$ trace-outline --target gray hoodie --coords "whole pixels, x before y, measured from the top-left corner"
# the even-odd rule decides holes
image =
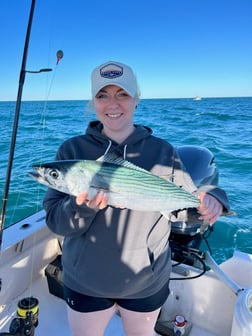
[[[171,270],[169,243],[170,225],[169,221],[158,212],[142,212],[116,208],[109,206],[102,210],[96,210],[89,208],[85,205],[77,206],[73,197],[49,188],[44,199],[44,207],[46,211],[46,221],[48,226],[54,233],[64,236],[63,253],[63,280],[66,286],[77,292],[91,296],[117,298],[141,298],[149,296],[155,293],[167,283]],[[80,159],[95,160],[106,153],[115,151],[121,153],[126,160],[157,175],[164,176],[174,176],[173,182],[192,193],[198,193],[190,177],[183,168],[180,160],[173,146],[166,141],[152,135],[151,129],[136,124],[135,130],[123,143],[119,144],[111,140],[102,134],[102,124],[98,121],[94,121],[89,124],[85,135],[77,136],[65,141],[60,147],[56,156],[56,160]],[[228,210],[228,203],[224,190],[211,186],[204,186],[204,190],[210,193],[222,202],[224,208]]]

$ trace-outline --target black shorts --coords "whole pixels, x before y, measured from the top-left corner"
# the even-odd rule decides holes
[[[132,311],[143,312],[150,312],[155,310],[159,308],[163,305],[167,298],[169,294],[169,283],[168,283],[156,293],[148,297],[137,299],[119,299],[96,297],[81,294],[72,290],[64,285],[64,296],[65,300],[69,307],[76,311],[81,312],[93,312],[106,309],[112,307],[115,303],[124,308]]]

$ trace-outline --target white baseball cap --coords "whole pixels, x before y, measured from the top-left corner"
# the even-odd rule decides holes
[[[104,87],[108,85],[114,85],[118,86],[127,92],[130,96],[135,97],[139,94],[138,89],[137,81],[135,76],[131,68],[125,64],[113,61],[109,61],[99,66],[94,69],[91,75],[92,97],[94,98],[99,91]]]

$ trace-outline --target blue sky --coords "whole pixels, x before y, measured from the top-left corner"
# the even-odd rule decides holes
[[[37,0],[31,35],[27,64],[27,70],[35,70],[45,67],[53,68],[53,72],[34,75],[27,74],[23,92],[23,100],[64,99],[90,99],[90,73],[95,66],[108,60],[117,60],[131,65],[136,74],[142,94],[142,98],[183,98],[196,96],[213,97],[252,96],[252,0],[126,0],[122,1],[116,0],[70,0]],[[30,5],[30,0],[0,0],[0,43],[1,47],[0,58],[0,101],[16,99],[23,48]],[[60,49],[64,50],[64,59],[56,66],[56,52]]]

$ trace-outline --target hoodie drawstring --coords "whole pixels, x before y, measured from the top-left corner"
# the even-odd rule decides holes
[[[112,145],[112,141],[111,140],[107,140],[109,141],[108,148],[107,146],[106,150],[103,155],[104,157],[107,153],[108,154],[109,151]],[[127,152],[127,145],[128,144],[124,145],[123,150],[123,159],[126,160]]]
[[[127,150],[127,145],[128,144],[124,145],[123,152],[123,159],[126,160]]]
[[[104,154],[104,156],[109,152],[110,148],[112,145],[112,141],[110,140],[108,140],[109,142],[108,146]]]

